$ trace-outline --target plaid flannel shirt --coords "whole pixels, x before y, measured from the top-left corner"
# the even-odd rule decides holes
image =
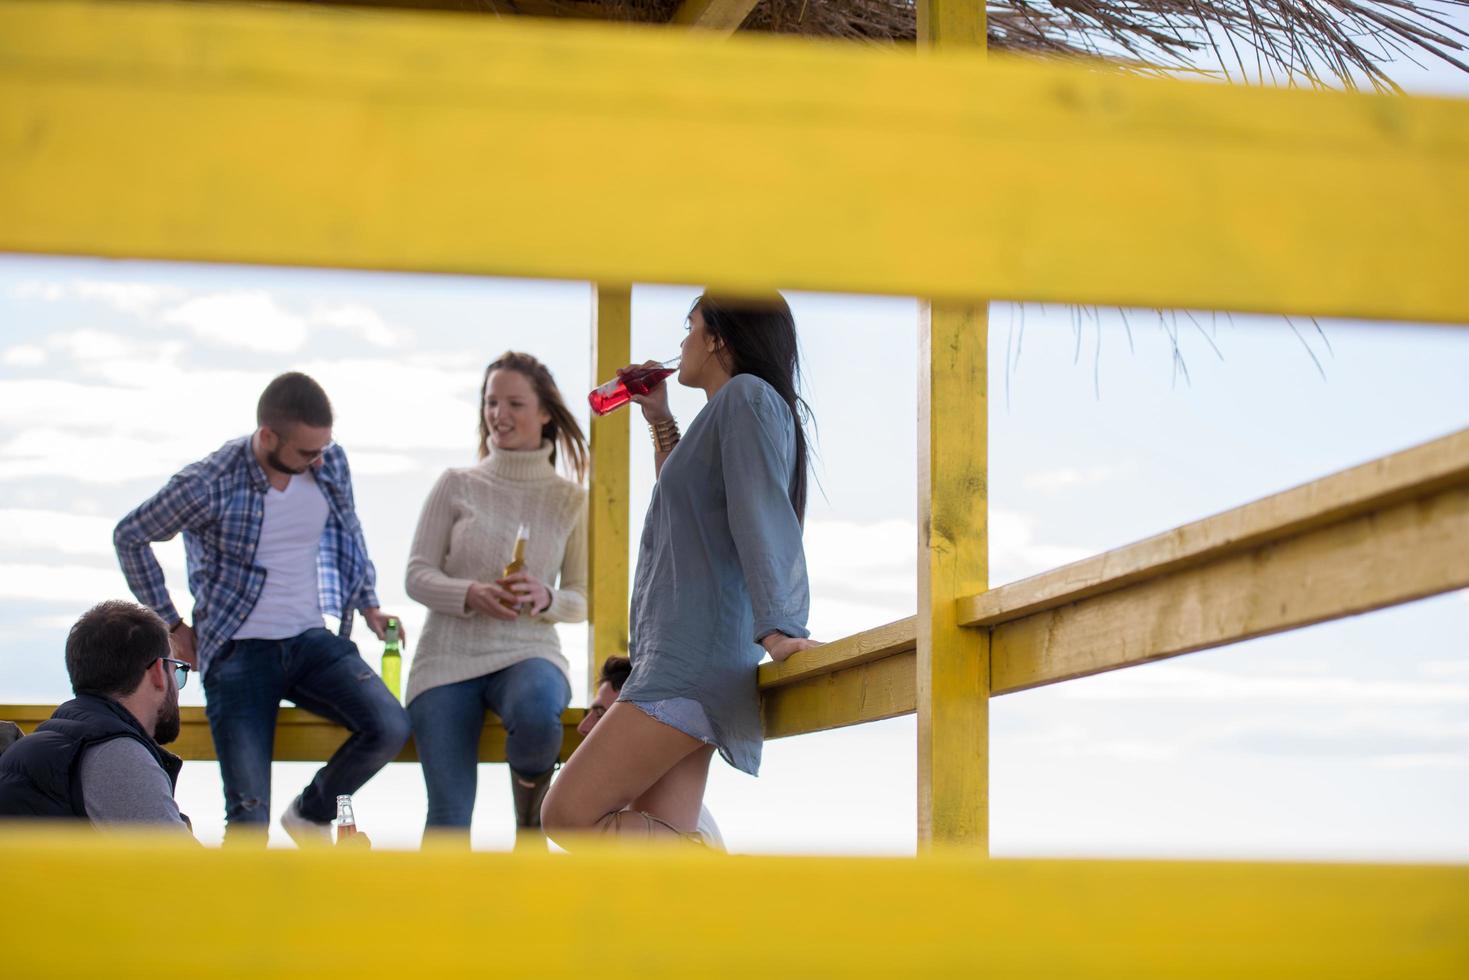
[[[182,618],[170,599],[162,570],[150,545],[183,532],[189,585],[194,597],[193,624],[196,631],[199,668],[203,673],[247,618],[263,590],[266,572],[253,562],[261,531],[268,480],[251,448],[251,436],[231,440],[207,458],[181,469],[160,491],[123,518],[114,531],[114,543],[123,572],[134,595],[172,626]],[[356,512],[346,453],[335,444],[327,450],[314,474],[330,509],[320,543],[317,564],[320,607],[325,614],[340,618],[340,635],[349,636],[354,610],[378,607],[374,571]]]

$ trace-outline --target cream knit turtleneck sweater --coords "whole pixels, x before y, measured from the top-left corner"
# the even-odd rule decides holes
[[[413,655],[405,701],[430,688],[489,674],[535,656],[547,659],[568,671],[553,624],[586,619],[586,491],[558,474],[549,459],[552,446],[548,440],[539,449],[519,452],[495,451],[475,467],[446,470],[424,503],[412,546],[406,579],[407,594],[431,610]],[[552,603],[542,614],[505,622],[467,611],[464,600],[471,583],[497,580],[512,557],[517,528],[523,523],[530,529],[524,567],[551,588]]]

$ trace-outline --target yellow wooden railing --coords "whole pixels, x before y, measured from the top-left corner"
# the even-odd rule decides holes
[[[0,887],[26,898],[0,919],[0,963],[8,974],[125,972],[304,973],[586,972],[644,976],[981,972],[1005,976],[1465,976],[1469,969],[1469,869],[987,861],[988,698],[1469,587],[1469,433],[1462,432],[1022,582],[987,590],[986,309],[996,299],[1469,323],[1469,286],[1459,245],[1469,221],[1469,102],[1249,88],[1124,77],[1057,64],[985,61],[982,4],[918,0],[920,56],[784,38],[723,37],[751,7],[745,0],[689,0],[676,19],[699,32],[291,7],[0,0],[0,249],[23,252],[571,278],[595,281],[593,369],[599,379],[630,358],[630,282],[681,282],[734,290],[797,288],[922,296],[917,614],[759,670],[768,738],[918,713],[919,861],[708,859],[695,855],[593,855],[576,862],[493,855],[231,854],[31,835],[0,838]],[[593,421],[591,652],[594,659],[626,643],[629,413]],[[196,914],[182,925],[136,895],[139,880],[188,896]],[[302,752],[328,752],[329,726],[288,714]],[[74,943],[73,882],[109,915],[88,917],[88,942]]]
[[[279,712],[273,746],[273,758],[277,761],[318,761],[328,759],[348,737],[348,731],[343,727],[301,708],[282,708]],[[180,711],[180,735],[168,748],[171,752],[188,761],[213,761],[217,758],[203,707],[183,707]],[[479,745],[480,762],[504,762],[507,732],[499,718],[488,712]],[[52,714],[53,706],[0,704],[0,720],[13,721],[27,734]],[[582,741],[577,728],[585,714],[585,708],[569,708],[563,714],[562,762]],[[418,756],[414,742],[411,738],[394,762],[418,762]]]

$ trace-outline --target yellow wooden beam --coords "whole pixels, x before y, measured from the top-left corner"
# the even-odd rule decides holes
[[[959,622],[994,634],[993,696],[1358,613],[1469,586],[1469,430],[1463,430],[1065,567],[958,600]],[[895,676],[907,668],[917,644],[917,619],[909,617],[761,667],[758,680],[766,706],[768,735],[773,717],[782,736],[837,727],[914,711],[917,703]]]
[[[683,0],[670,20],[672,24],[731,34],[735,32],[758,4],[760,0]]]
[[[1394,453],[1137,542],[961,600],[960,621],[967,626],[994,626],[1028,615],[1250,550],[1399,503],[1427,497],[1440,489],[1469,484],[1469,428],[1411,448]]]
[[[155,258],[707,284],[722,289],[802,288],[967,299],[974,297],[1469,322],[1469,282],[1459,263],[1462,229],[1469,225],[1469,102],[1254,88],[1123,77],[1060,64],[1012,63],[953,53],[926,57],[793,39],[451,15],[174,4],[2,1],[0,24],[0,250]]]
[[[1357,614],[1469,586],[1469,489],[1468,485],[1394,505],[1168,575],[1025,616],[992,628],[992,683],[996,695],[1129,666]]]
[[[493,972],[504,976],[575,977],[638,978],[977,976],[1029,979],[1275,978],[1412,977],[1418,980],[1461,980],[1469,964],[1469,868],[1452,866],[989,860],[952,853],[916,859],[725,857],[688,848],[593,850],[566,857],[518,852],[203,849],[150,836],[121,838],[10,830],[0,837],[0,875],[12,900],[0,924],[7,977],[179,976],[196,977],[438,977],[483,975],[492,950]],[[662,922],[676,909],[676,927],[623,929],[610,956],[605,935],[566,926],[605,916],[607,892],[587,882],[615,882],[617,915],[629,923]],[[139,882],[153,882],[204,913],[161,927],[158,901],[139,901]],[[760,909],[760,930],[730,928],[731,910]],[[486,896],[515,895],[486,914]],[[60,885],[85,882],[86,901],[80,908],[74,889]],[[526,939],[556,935],[552,947]]]
[[[989,637],[987,632],[960,627],[956,600],[988,586],[987,489],[987,308],[982,305],[965,306],[920,302],[918,446],[918,563],[916,643],[918,738],[918,833],[921,846],[939,841],[987,847],[988,764]]]
[[[812,675],[801,681],[762,692],[762,713],[765,738],[772,739],[845,727],[913,713],[917,703],[915,643],[882,659]]]
[[[938,46],[945,47],[961,47],[982,54],[986,51],[987,31],[984,4],[978,0],[915,0],[916,34],[920,53]]]
[[[592,416],[590,433],[592,462],[589,486],[589,562],[588,698],[594,696],[601,663],[609,655],[628,655],[629,594],[628,575],[629,535],[629,433],[631,410],[624,409],[603,417]],[[595,385],[614,377],[617,370],[631,362],[631,287],[593,284],[592,371]]]
[[[758,669],[758,687],[763,694],[841,669],[846,669],[875,660],[885,659],[900,653],[912,652],[915,648],[915,617],[906,618],[826,643],[779,663],[769,662],[761,664]]]
[[[918,836],[920,848],[939,842],[988,847],[988,770],[989,635],[959,627],[954,600],[988,585],[987,483],[987,375],[988,307],[984,301],[961,303],[925,300],[919,303],[918,522],[916,669]],[[984,4],[969,0],[915,0],[919,49],[941,53],[957,48],[984,54],[986,33]],[[930,161],[919,155],[913,181],[931,181]],[[965,180],[984,179],[982,170]],[[949,188],[962,198],[963,187]]]
[[[325,761],[350,735],[346,729],[302,709],[282,707],[278,714],[273,757],[275,761]],[[166,748],[187,761],[216,761],[216,754],[203,707],[182,707],[180,736]],[[505,762],[506,731],[497,716],[487,713],[479,748],[481,762]],[[53,713],[54,705],[0,705],[0,720],[15,721],[27,734]],[[586,713],[583,708],[569,708],[562,715],[563,737],[560,759],[564,762],[582,739],[576,728]],[[417,762],[418,758],[415,743],[411,739],[394,762]],[[0,966],[4,966],[4,955],[0,952]]]

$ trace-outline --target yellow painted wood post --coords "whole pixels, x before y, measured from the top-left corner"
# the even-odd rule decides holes
[[[622,410],[600,418],[593,415],[590,427],[591,459],[588,542],[588,697],[594,696],[600,663],[609,655],[626,655],[628,647],[629,449],[630,411]],[[593,283],[592,338],[592,382],[597,385],[613,376],[617,369],[630,363],[631,287]]]
[[[988,588],[987,486],[987,302],[953,303],[920,300],[919,331],[917,667],[918,839],[921,850],[938,843],[970,845],[988,852],[988,705],[990,680],[988,631],[959,627],[957,599]],[[986,30],[984,4],[975,0],[917,0],[918,45],[984,46]]]

